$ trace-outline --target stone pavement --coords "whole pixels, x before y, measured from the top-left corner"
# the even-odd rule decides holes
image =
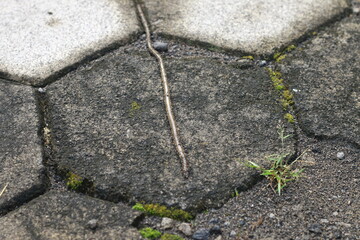
[[[4,190],[0,198],[0,239],[142,239],[137,230],[143,215],[129,207],[136,202],[154,203],[182,209],[195,213],[213,207],[220,207],[229,200],[234,191],[240,192],[251,188],[259,179],[259,175],[242,164],[247,160],[266,165],[265,156],[285,150],[295,156],[299,153],[297,137],[300,131],[310,137],[347,142],[360,149],[360,19],[357,13],[359,1],[333,0],[324,1],[224,0],[145,1],[143,6],[154,33],[153,38],[172,43],[164,54],[174,111],[183,145],[190,163],[190,178],[185,180],[181,174],[181,165],[174,147],[163,101],[163,94],[158,64],[146,49],[141,23],[136,14],[135,2],[129,0],[53,1],[30,0],[23,3],[13,0],[2,0],[0,4],[0,33],[0,137],[0,191]],[[279,123],[291,137],[283,147],[277,136]],[[180,45],[187,45],[188,51],[181,49]]]

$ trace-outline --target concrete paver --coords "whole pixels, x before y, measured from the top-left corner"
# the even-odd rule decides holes
[[[335,137],[349,141],[360,145],[360,47],[360,19],[357,17],[352,17],[343,20],[320,34],[290,55],[282,68],[284,71],[286,80],[288,80],[291,88],[296,90],[294,93],[300,124],[304,131],[310,134],[329,138]]]
[[[158,0],[154,1],[144,1],[148,10],[150,19],[156,31],[165,34],[212,44],[216,46],[256,54],[268,54],[273,52],[275,48],[279,48],[300,37],[306,32],[318,26],[344,11],[348,4],[346,0],[330,0],[326,1],[310,0],[295,1],[291,0],[218,0],[200,0],[196,1],[188,0],[181,1],[173,0]]]
[[[102,49],[114,44],[122,43],[128,40],[130,36],[139,30],[135,11],[130,0],[115,1],[111,0],[86,0],[77,1],[65,0],[51,1],[37,0],[25,1],[5,0],[0,2],[0,14],[2,18],[0,25],[1,38],[0,45],[0,72],[4,77],[29,84],[41,84],[43,80],[76,63]]]
[[[141,214],[122,204],[116,204],[80,195],[75,193],[51,191],[1,218],[0,219],[0,238],[4,240],[11,239],[21,239],[25,240],[32,239],[57,239],[61,240],[72,239],[109,239],[132,240],[142,239],[137,230],[131,226]]]
[[[255,66],[243,70],[208,59],[167,59],[168,75],[173,98],[173,106],[180,133],[190,164],[190,180],[184,180],[181,173],[181,165],[173,145],[162,98],[163,93],[156,61],[145,52],[129,54],[123,53],[119,50],[73,72],[47,87],[53,142],[55,152],[54,159],[62,166],[94,182],[94,186],[97,196],[114,201],[121,199],[162,203],[187,209],[201,208],[207,206],[218,206],[227,199],[236,187],[248,187],[251,183],[254,172],[236,160],[252,160],[263,163],[265,156],[279,151],[280,145],[276,128],[284,113],[272,89],[272,84],[265,70]],[[293,147],[289,141],[288,150],[293,153]],[[287,132],[292,133],[290,125]]]
[[[7,213],[8,209],[32,199],[46,190],[45,182],[44,167],[42,164],[42,155],[41,142],[38,133],[40,124],[35,101],[33,89],[27,86],[21,86],[8,83],[0,80],[0,175],[0,191],[8,184],[6,189],[0,198],[0,214]]]

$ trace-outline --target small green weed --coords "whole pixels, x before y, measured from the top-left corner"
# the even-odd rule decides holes
[[[139,231],[142,237],[149,239],[154,239],[158,238],[162,235],[161,232],[158,231],[154,229],[147,227],[148,228],[144,228],[140,230]]]
[[[273,154],[267,157],[267,160],[271,162],[271,166],[269,168],[265,168],[255,163],[256,162],[248,161],[246,164],[247,167],[253,168],[261,172],[261,175],[265,176],[266,178],[270,180],[270,185],[274,191],[281,195],[282,189],[286,186],[288,182],[293,181],[299,178],[304,170],[305,169],[293,169],[293,164],[301,158],[306,152],[305,151],[293,161],[289,164],[288,159],[290,154],[283,151],[278,154]],[[284,149],[284,143],[287,138],[291,137],[291,135],[285,135],[285,131],[283,127],[278,127],[278,131],[279,137],[281,141],[282,149]]]

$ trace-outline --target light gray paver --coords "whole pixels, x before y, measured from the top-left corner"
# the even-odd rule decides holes
[[[123,53],[121,49],[69,74],[47,87],[54,153],[54,161],[81,176],[93,181],[96,196],[113,201],[126,200],[158,203],[190,209],[201,209],[208,206],[219,206],[228,199],[235,188],[245,188],[251,186],[255,172],[238,161],[252,160],[263,164],[265,156],[279,151],[280,143],[276,128],[284,113],[278,101],[276,93],[272,92],[272,84],[265,70],[253,65],[243,70],[207,58],[189,59],[167,59],[166,63],[173,100],[174,114],[177,120],[180,134],[190,165],[190,179],[185,181],[181,173],[181,164],[173,145],[163,101],[163,94],[157,62],[145,52]],[[288,151],[293,152],[293,144],[289,142]],[[287,133],[293,132],[290,125]]]
[[[32,87],[11,84],[0,80],[0,191],[8,184],[6,189],[0,198],[0,214],[7,212],[9,208],[29,200],[45,191],[44,176],[44,168],[42,164],[42,152],[40,139],[37,133],[39,129],[39,121]]]
[[[360,18],[355,16],[343,20],[314,38],[303,46],[293,52],[284,63],[283,70],[285,74],[285,79],[289,82],[291,89],[295,89],[294,94],[299,121],[302,128],[309,134],[329,138],[335,137],[357,143],[360,147],[360,38]]]
[[[0,2],[0,31],[1,35],[0,48],[0,71],[5,77],[26,83],[39,84],[46,78],[94,53],[113,44],[118,44],[129,39],[131,35],[139,30],[135,11],[131,0],[82,0],[78,1],[64,0],[49,1],[45,0],[32,0],[26,1],[4,0]]]
[[[80,195],[75,193],[51,191],[1,218],[0,219],[0,239],[5,240],[32,240],[36,239],[69,240],[79,239],[133,240],[142,239],[137,230],[131,226],[141,214],[122,204],[116,204]]]
[[[329,0],[325,1],[313,0],[304,0],[300,1],[288,0],[201,0],[195,1],[191,0],[159,0],[155,1],[145,1],[152,24],[158,32],[183,38],[205,42],[221,47],[257,54],[270,54],[275,48],[279,48],[300,37],[306,32],[325,22],[343,11],[348,5],[347,0]]]

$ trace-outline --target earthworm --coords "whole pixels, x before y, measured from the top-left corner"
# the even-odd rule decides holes
[[[181,146],[176,125],[176,122],[172,110],[170,94],[166,73],[162,57],[153,47],[151,43],[150,32],[149,27],[141,6],[140,3],[137,3],[137,9],[141,19],[142,24],[144,28],[146,35],[146,40],[149,51],[155,56],[159,63],[160,71],[164,94],[164,100],[167,116],[170,126],[172,135],[177,152],[179,157],[181,161],[183,177],[188,178],[189,174],[188,171],[189,165],[185,155],[183,147]]]

